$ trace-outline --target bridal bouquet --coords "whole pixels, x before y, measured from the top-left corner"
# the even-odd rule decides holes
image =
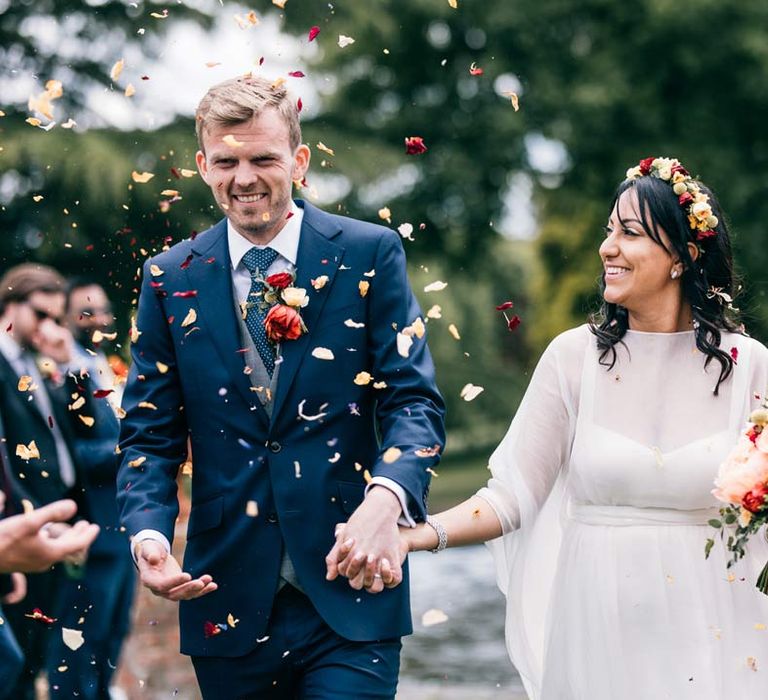
[[[709,524],[719,531],[721,539],[727,537],[726,548],[733,555],[727,564],[729,568],[744,556],[747,543],[750,537],[768,523],[768,428],[768,408],[761,408],[751,414],[748,426],[735,447],[720,467],[712,493],[720,501],[727,504],[720,509],[721,518],[709,520]],[[756,585],[761,592],[768,595],[768,562],[758,577]],[[708,557],[714,544],[714,539],[707,539],[704,556]]]

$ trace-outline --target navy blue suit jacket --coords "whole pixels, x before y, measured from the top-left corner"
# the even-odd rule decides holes
[[[430,472],[440,457],[417,450],[442,446],[444,405],[434,380],[434,370],[425,339],[416,339],[407,359],[397,353],[396,334],[421,314],[407,281],[405,258],[399,236],[387,228],[329,214],[299,200],[304,212],[298,256],[296,286],[307,289],[310,303],[301,312],[309,331],[297,340],[282,342],[282,359],[271,421],[259,402],[246,373],[235,311],[225,221],[153,258],[145,266],[137,318],[139,337],[132,348],[133,362],[123,403],[128,415],[122,421],[118,503],[129,535],[147,527],[161,531],[172,541],[178,509],[175,477],[187,454],[187,437],[191,440],[193,458],[192,503],[184,568],[194,576],[210,573],[219,586],[216,592],[180,605],[182,652],[194,655],[239,656],[252,650],[265,632],[278,581],[283,548],[287,548],[301,586],[325,621],[344,638],[361,641],[397,637],[411,632],[407,570],[403,585],[378,595],[352,590],[345,579],[326,582],[324,557],[333,545],[334,524],[347,520],[364,497],[365,471],[393,479],[405,489],[415,518],[424,520]],[[225,623],[230,613],[241,622],[206,640],[204,623]],[[382,458],[384,449],[395,446],[403,451],[399,459],[387,464]],[[312,356],[318,346],[333,351],[332,361]],[[355,378],[363,370],[373,375],[370,384],[356,384]],[[250,518],[246,511],[249,500],[258,503],[258,515]],[[329,282],[315,290],[310,281],[325,275]],[[181,326],[191,308],[197,315],[193,324]],[[324,417],[308,421],[299,415],[301,405],[305,416],[324,412]],[[362,280],[371,284],[365,296],[359,291]],[[344,323],[348,318],[365,326],[357,329]],[[149,263],[163,272],[152,276]]]

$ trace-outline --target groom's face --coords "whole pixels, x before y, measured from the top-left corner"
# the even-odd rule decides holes
[[[284,225],[291,205],[292,182],[303,178],[309,162],[310,153],[306,145],[299,145],[295,150],[290,147],[288,127],[274,108],[269,108],[250,121],[236,125],[207,129],[203,135],[204,150],[198,151],[196,159],[201,175],[212,191],[217,202],[237,231],[255,243],[264,244],[270,241]]]

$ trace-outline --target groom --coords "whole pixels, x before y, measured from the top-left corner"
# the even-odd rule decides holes
[[[397,681],[401,636],[411,632],[406,563],[400,570],[398,524],[424,521],[430,469],[436,465],[444,439],[442,403],[419,317],[421,312],[408,285],[403,249],[397,234],[386,228],[327,213],[291,197],[292,182],[302,182],[310,160],[310,149],[302,143],[296,104],[281,84],[249,76],[223,82],[208,91],[197,109],[198,169],[227,218],[205,232],[147,261],[133,337],[133,363],[124,398],[118,500],[142,582],[156,594],[180,602],[181,651],[191,656],[204,698],[394,698]],[[170,553],[177,513],[176,478],[180,465],[193,461],[192,502],[183,569]],[[341,546],[361,572],[350,580],[325,573]],[[334,526],[345,521],[341,542],[335,543]]]

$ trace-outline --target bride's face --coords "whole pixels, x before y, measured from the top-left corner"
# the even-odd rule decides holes
[[[658,303],[662,294],[679,293],[679,282],[669,276],[674,266],[674,258],[646,233],[641,223],[638,199],[634,190],[630,189],[620,196],[605,229],[605,238],[599,248],[599,253],[603,263],[605,284],[604,297],[606,302],[620,305],[632,311],[641,311],[649,305]],[[666,233],[660,228],[660,237],[666,246],[672,249]]]

